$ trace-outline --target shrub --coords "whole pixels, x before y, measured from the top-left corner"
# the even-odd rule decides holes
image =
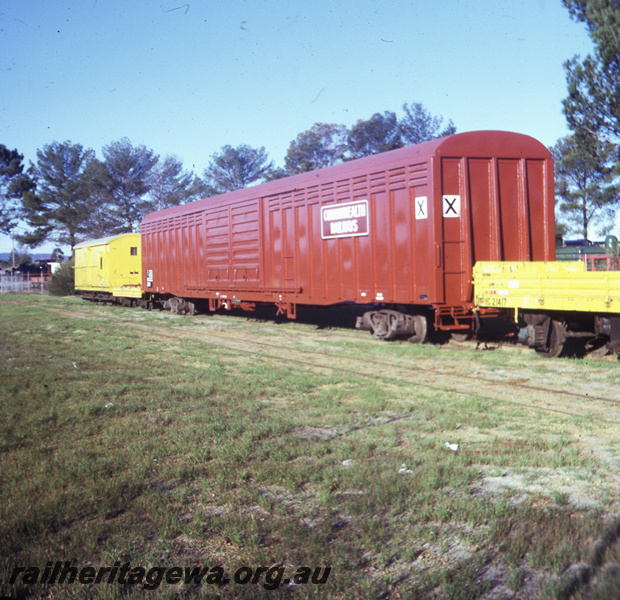
[[[74,282],[74,262],[72,258],[71,260],[63,262],[53,275],[52,275],[48,284],[48,291],[51,295],[62,296],[72,295],[75,293]]]

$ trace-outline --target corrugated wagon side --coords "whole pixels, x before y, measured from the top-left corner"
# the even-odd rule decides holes
[[[299,175],[147,215],[141,224],[144,291],[173,301],[171,306],[193,308],[196,301],[205,300],[211,310],[237,305],[249,310],[258,302],[273,302],[279,310],[294,318],[297,304],[324,306],[350,302],[371,306],[359,325],[386,339],[397,334],[411,335],[416,342],[425,337],[427,319],[437,328],[457,330],[469,329],[473,319],[472,265],[478,260],[550,260],[554,259],[553,168],[549,151],[533,138],[514,133],[489,131],[465,133]]]

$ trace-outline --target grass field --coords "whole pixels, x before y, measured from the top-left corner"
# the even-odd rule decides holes
[[[88,304],[76,298],[9,295],[0,297],[0,593],[13,598],[390,598],[504,599],[515,598],[620,598],[620,367],[616,360],[547,360],[513,346],[477,353],[473,343],[417,346],[401,342],[385,343],[350,329],[318,328],[314,321],[281,323],[224,315],[189,317]],[[71,582],[48,584],[57,562],[62,566]],[[200,584],[190,580],[201,568],[206,571]]]

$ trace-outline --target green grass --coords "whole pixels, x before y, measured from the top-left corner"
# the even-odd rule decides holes
[[[75,560],[77,565],[110,566],[119,561],[142,567],[220,565],[231,575],[239,566],[286,566],[287,576],[300,566],[332,568],[326,585],[281,586],[268,597],[399,598],[477,599],[498,584],[490,565],[496,565],[512,589],[532,594],[531,580],[546,582],[546,597],[559,597],[563,574],[570,565],[590,560],[595,544],[609,528],[611,507],[578,508],[564,491],[535,494],[483,490],[484,470],[499,473],[561,469],[583,479],[583,472],[606,471],[596,458],[581,451],[573,432],[584,421],[551,414],[524,414],[520,407],[491,402],[484,387],[458,395],[441,386],[420,386],[391,375],[360,377],[344,370],[319,368],[274,357],[275,349],[255,354],[223,347],[206,334],[239,336],[318,351],[329,344],[329,352],[418,365],[432,360],[491,369],[523,368],[539,359],[468,353],[441,347],[383,344],[348,332],[327,342],[311,340],[326,335],[306,324],[262,322],[221,316],[184,318],[162,313],[90,305],[73,298],[0,296],[0,572],[3,593],[22,598],[64,598],[177,597],[254,597],[268,592],[260,585],[190,586],[163,584],[150,593],[138,586],[94,585],[34,586],[6,583],[16,566],[44,566],[49,561]],[[600,569],[593,594],[617,589],[614,572]],[[577,371],[607,373],[608,366],[576,364]],[[463,447],[457,454],[444,448],[446,440]],[[597,423],[586,421],[590,436]]]

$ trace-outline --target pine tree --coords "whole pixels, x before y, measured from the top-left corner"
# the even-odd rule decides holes
[[[24,168],[22,162],[24,157],[15,149],[10,151],[5,145],[0,145],[0,232],[10,234],[16,225],[19,214],[19,200],[25,191],[32,191],[35,187],[35,183],[28,174],[23,172]]]
[[[598,227],[599,236],[608,233],[613,227],[620,186],[615,183],[614,170],[614,146],[608,142],[601,142],[593,135],[586,132],[561,139],[550,149],[555,162],[556,199],[561,224],[566,225],[567,231],[580,235],[585,239],[590,239],[593,227]]]
[[[85,149],[79,144],[72,144],[69,140],[62,143],[54,142],[37,151],[38,160],[32,171],[36,184],[36,190],[31,189],[25,192],[22,198],[24,220],[32,229],[18,238],[21,242],[34,247],[48,240],[52,240],[62,244],[68,244],[73,247],[78,240],[79,234],[85,232],[85,226],[92,208],[92,200],[89,193],[87,173],[89,166],[96,158],[93,149]]]
[[[603,138],[617,145],[620,140],[620,2],[616,0],[563,0],[572,17],[585,24],[594,44],[594,53],[582,60],[576,56],[565,64],[568,88],[568,97],[563,101],[564,109],[570,128],[577,133],[589,132]],[[620,155],[616,158],[620,163]]]
[[[204,177],[207,188],[211,188],[216,193],[224,193],[243,188],[264,178],[273,166],[272,162],[268,161],[268,155],[264,147],[254,148],[247,145],[241,145],[236,148],[227,145],[222,148],[220,153],[215,153],[208,168],[204,172]]]
[[[301,133],[290,143],[285,160],[287,174],[301,173],[332,165],[343,161],[347,149],[346,142],[348,131],[344,125],[316,123],[308,130]]]

